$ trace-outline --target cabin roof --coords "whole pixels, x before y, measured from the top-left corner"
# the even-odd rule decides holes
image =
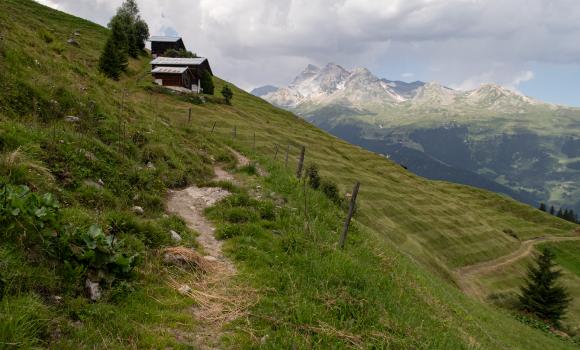
[[[186,67],[157,67],[152,70],[152,73],[156,73],[175,74],[182,74],[188,70],[190,68]]]
[[[182,39],[180,38],[182,37],[177,37],[161,36],[151,36],[149,39],[150,42],[176,42]]]
[[[152,65],[189,65],[187,66],[194,65],[200,65],[205,61],[208,59],[204,58],[182,58],[162,57],[158,57],[152,61],[151,62]]]

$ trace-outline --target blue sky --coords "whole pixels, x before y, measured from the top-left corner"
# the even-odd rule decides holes
[[[148,22],[152,34],[179,33],[190,50],[210,59],[215,73],[247,90],[266,84],[285,86],[309,63],[321,66],[329,62],[337,63],[348,69],[365,66],[378,76],[390,79],[434,81],[459,89],[473,89],[484,83],[496,83],[548,102],[580,107],[580,8],[577,0],[237,0],[137,0],[144,18]],[[47,5],[105,25],[123,0],[37,0]]]
[[[556,65],[536,64],[533,69],[534,73],[534,79],[521,84],[519,88],[521,92],[529,96],[535,97],[550,103],[574,106],[580,106],[580,66],[576,65]]]

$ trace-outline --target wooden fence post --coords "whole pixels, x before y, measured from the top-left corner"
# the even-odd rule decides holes
[[[285,166],[287,169],[288,165],[289,155],[290,144],[288,144],[286,149],[285,160]]]
[[[193,109],[189,108],[188,119],[188,123],[192,122],[191,121],[191,118],[192,110]]]
[[[211,129],[211,134],[213,134],[216,124],[215,120],[214,122]]]
[[[344,248],[347,235],[352,217],[354,213],[356,205],[356,201],[360,186],[360,182],[358,181],[357,181],[353,189],[348,214],[346,219],[344,225],[342,233],[340,237],[339,244],[340,249]]]
[[[253,136],[253,151],[255,151],[256,147],[256,134],[254,131]]]
[[[237,135],[236,125],[235,127],[234,125],[233,130],[233,138],[235,139]]]
[[[278,160],[277,159],[277,157],[279,150],[279,146],[277,143],[275,146],[275,152],[274,161]]]
[[[304,146],[302,146],[298,166],[296,175],[299,180],[302,176],[302,173],[305,155],[305,151],[306,147]]]

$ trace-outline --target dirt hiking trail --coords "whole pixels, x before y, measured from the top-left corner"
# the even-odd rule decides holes
[[[511,253],[493,260],[483,262],[463,267],[454,271],[456,281],[461,290],[467,294],[475,297],[481,300],[485,299],[485,294],[476,283],[478,277],[484,275],[489,274],[502,268],[502,267],[510,265],[532,254],[536,245],[551,242],[559,242],[580,240],[580,232],[576,231],[573,236],[557,237],[558,236],[548,237],[538,237],[523,241],[518,249]]]
[[[190,279],[170,282],[182,293],[189,296],[197,303],[193,308],[193,315],[200,324],[192,335],[197,349],[220,349],[220,338],[224,335],[223,326],[228,323],[244,315],[246,310],[253,304],[255,291],[233,285],[233,278],[237,272],[233,263],[224,255],[222,247],[223,243],[215,238],[215,227],[204,215],[204,210],[230,195],[229,191],[216,187],[205,187],[191,186],[182,190],[170,191],[167,207],[167,211],[181,217],[191,229],[199,233],[197,240],[204,250],[203,264],[207,269],[204,274],[192,273]],[[237,183],[233,175],[229,173],[219,166],[214,166],[215,180]],[[248,159],[234,150],[230,149],[237,159],[238,166],[244,166],[251,163]]]

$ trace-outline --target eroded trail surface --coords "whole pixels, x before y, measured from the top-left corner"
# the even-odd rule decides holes
[[[224,189],[213,187],[207,187],[201,188],[194,185],[183,190],[171,192],[168,204],[168,211],[176,214],[183,218],[189,227],[199,233],[197,240],[203,248],[208,260],[216,260],[228,265],[232,265],[224,256],[222,250],[222,243],[214,237],[215,226],[203,216],[204,209],[212,206],[219,201],[227,197],[230,193]]]
[[[480,299],[484,299],[485,295],[481,288],[477,285],[476,281],[479,276],[489,274],[528,256],[533,252],[536,245],[549,242],[559,242],[580,240],[580,234],[575,236],[561,237],[539,237],[521,242],[520,247],[515,251],[509,254],[496,259],[460,268],[455,271],[456,280],[460,288],[466,293]]]
[[[233,286],[233,279],[237,271],[234,265],[224,254],[222,248],[222,242],[215,238],[215,227],[204,215],[204,210],[230,195],[228,191],[221,188],[192,186],[179,191],[171,191],[168,203],[167,210],[183,218],[189,227],[199,233],[197,240],[203,248],[204,259],[209,267],[202,275],[192,275],[191,279],[179,282],[187,284],[187,292],[183,293],[191,297],[195,303],[192,312],[199,325],[190,338],[193,338],[196,348],[203,349],[220,349],[220,340],[224,334],[223,326],[243,315],[252,302],[252,291]],[[235,181],[234,177],[220,167],[215,167],[216,180],[223,181]]]

